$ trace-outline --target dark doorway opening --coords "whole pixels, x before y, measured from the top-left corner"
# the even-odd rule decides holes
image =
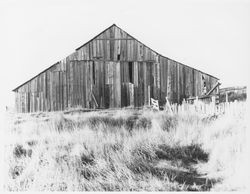
[[[95,84],[95,62],[93,62],[92,75],[93,81],[94,86]]]
[[[129,82],[132,83],[133,83],[132,77],[133,67],[133,62],[129,62]]]

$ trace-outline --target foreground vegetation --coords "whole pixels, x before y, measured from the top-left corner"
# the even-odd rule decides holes
[[[5,154],[5,189],[11,191],[24,191],[28,190],[41,191],[170,191],[245,190],[247,185],[248,175],[246,171],[247,162],[246,151],[246,120],[244,107],[237,114],[209,115],[204,116],[193,113],[180,114],[169,116],[164,111],[156,112],[149,110],[115,110],[91,112],[84,112],[77,110],[67,112],[20,114],[9,115],[10,121],[6,131]]]

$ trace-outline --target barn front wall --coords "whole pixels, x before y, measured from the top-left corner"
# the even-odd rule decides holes
[[[16,95],[16,108],[18,112],[54,111],[77,107],[88,108],[117,108],[130,106],[135,107],[140,107],[149,104],[150,98],[158,99],[161,105],[165,103],[165,96],[173,103],[181,103],[183,99],[193,96],[199,96],[210,90],[216,83],[218,79],[200,71],[172,60],[160,55],[137,40],[116,26],[114,25],[109,28],[84,45],[80,47],[73,53],[14,90]]]

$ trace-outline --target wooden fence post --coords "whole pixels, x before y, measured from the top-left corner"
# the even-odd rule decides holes
[[[150,84],[148,87],[148,100],[149,98],[148,103],[149,107],[150,105],[150,100],[151,102],[150,98],[151,100],[150,93]]]
[[[211,103],[212,107],[212,114],[213,114],[217,113],[215,111],[215,107],[216,103],[215,96],[212,96],[212,105]]]
[[[225,101],[228,102],[228,92],[226,92],[225,96],[226,94],[225,99],[226,97]]]

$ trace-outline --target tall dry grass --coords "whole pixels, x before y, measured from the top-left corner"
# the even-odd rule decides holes
[[[192,190],[196,191],[213,190],[243,190],[247,188],[248,175],[245,171],[247,167],[246,146],[246,122],[245,111],[243,107],[237,115],[227,114],[216,116],[202,116],[194,113],[178,114],[170,116],[163,111],[155,112],[148,110],[110,110],[86,113],[79,111],[48,113],[16,114],[11,117],[10,127],[6,129],[5,156],[5,189],[11,191],[127,191],[181,191]]]

